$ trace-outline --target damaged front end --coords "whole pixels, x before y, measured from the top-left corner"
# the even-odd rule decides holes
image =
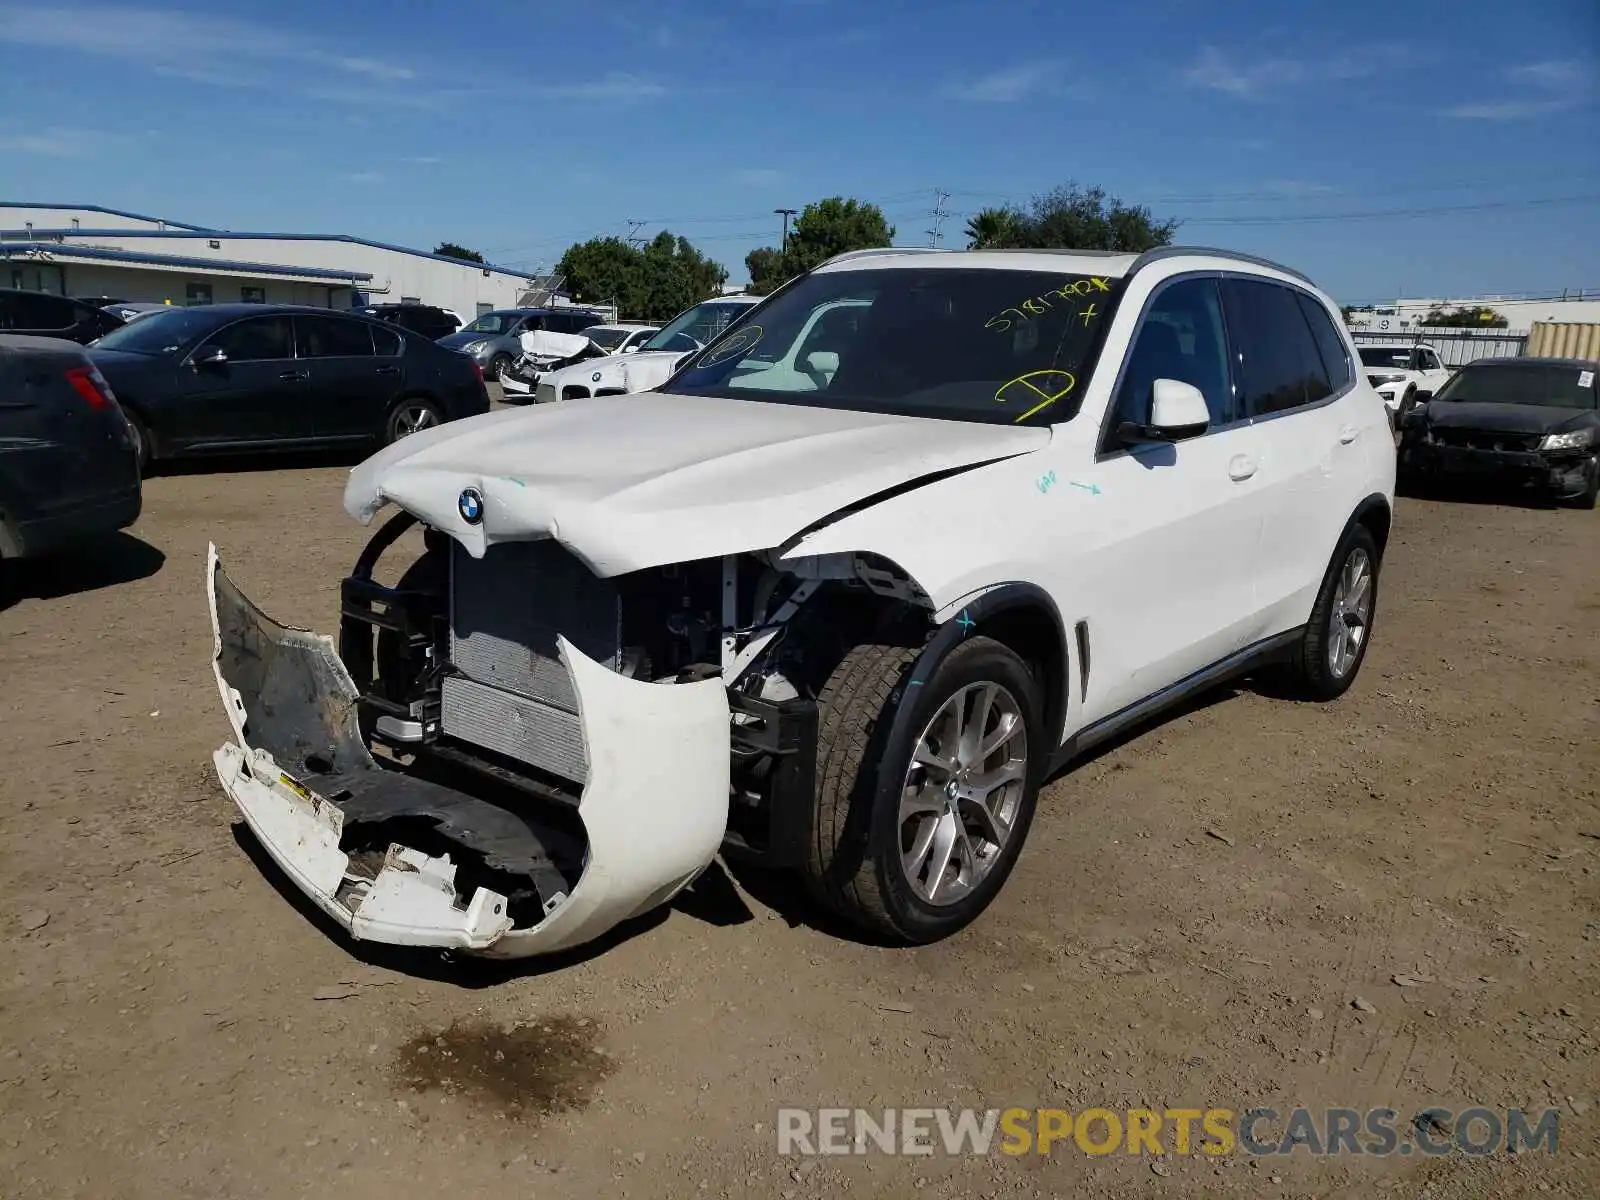
[[[730,790],[730,707],[721,678],[648,683],[600,663],[564,635],[555,634],[540,676],[572,720],[577,783],[541,793],[522,786],[460,788],[369,749],[369,701],[328,637],[278,624],[255,607],[227,578],[213,546],[206,561],[216,679],[235,737],[213,754],[220,781],[268,855],[318,907],[359,939],[511,958],[581,945],[673,897],[712,862],[727,828]],[[395,701],[375,716],[399,745],[433,736],[442,722],[437,707]],[[481,716],[513,730],[526,713],[503,708]],[[379,614],[399,633],[410,627],[402,612]],[[472,719],[472,706],[456,701],[454,720]],[[493,766],[478,762],[481,777],[492,782]],[[455,687],[479,686],[460,675]]]

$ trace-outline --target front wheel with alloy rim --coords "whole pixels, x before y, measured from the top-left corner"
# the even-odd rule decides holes
[[[392,444],[411,434],[444,424],[444,415],[434,402],[418,397],[408,397],[400,401],[391,412],[385,428],[385,441]]]
[[[513,365],[513,358],[510,354],[501,353],[493,356],[486,374],[492,380],[498,381],[503,379]]]
[[[1290,664],[1294,685],[1310,700],[1331,700],[1343,694],[1353,683],[1369,646],[1375,616],[1380,555],[1372,532],[1363,524],[1354,524],[1346,532],[1328,568],[1304,633]]]
[[[996,896],[1012,869],[1031,825],[1047,747],[1037,681],[1027,665],[1007,646],[980,635],[961,644],[944,657],[924,681],[905,679],[918,653],[907,647],[873,645],[855,646],[833,672],[819,695],[817,806],[806,874],[814,894],[856,925],[905,943],[926,943],[946,937],[973,921]],[[908,705],[907,721],[895,718]]]

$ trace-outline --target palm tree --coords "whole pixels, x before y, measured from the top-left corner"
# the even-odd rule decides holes
[[[965,230],[970,249],[984,249],[1003,248],[1009,245],[1013,239],[1018,225],[1016,215],[1012,210],[1003,208],[986,208],[973,215],[968,221]]]

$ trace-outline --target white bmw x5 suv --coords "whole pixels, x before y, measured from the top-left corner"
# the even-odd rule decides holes
[[[721,853],[800,872],[820,901],[881,936],[925,943],[958,931],[995,899],[1023,849],[1043,781],[1077,754],[1192,693],[1248,671],[1279,670],[1317,701],[1348,689],[1371,642],[1378,575],[1391,520],[1395,456],[1385,412],[1328,297],[1296,271],[1225,251],[1167,248],[1144,254],[872,251],[842,256],[787,284],[686,360],[660,390],[486,415],[408,437],[353,469],[344,505],[361,522],[396,507],[343,584],[339,642],[272,622],[208,559],[217,680],[234,735],[213,756],[223,785],[285,875],[356,937],[508,957],[572,947],[674,897]],[[426,550],[391,588],[374,579],[377,560],[419,521]]]

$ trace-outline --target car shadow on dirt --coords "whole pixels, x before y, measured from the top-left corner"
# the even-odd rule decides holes
[[[231,454],[200,455],[167,460],[158,460],[146,466],[145,477],[170,477],[212,474],[299,470],[332,467],[353,467],[378,450],[377,443],[365,446]]]
[[[1396,483],[1396,494],[1401,497],[1426,502],[1518,507],[1533,510],[1549,510],[1570,507],[1547,491],[1488,482],[1476,483],[1446,480],[1430,480],[1402,477]]]
[[[158,548],[127,532],[117,532],[37,559],[25,558],[0,565],[0,613],[26,599],[47,600],[116,586],[150,577],[160,570],[166,557]]]
[[[594,941],[563,951],[521,959],[498,960],[426,948],[406,947],[355,939],[290,881],[262,847],[246,824],[240,820],[230,827],[235,841],[285,901],[291,904],[308,923],[345,948],[352,957],[363,964],[437,982],[444,982],[470,989],[493,987],[510,981],[556,973],[601,956],[617,946],[661,926],[674,910],[717,926],[740,924],[755,918],[719,864],[715,862],[672,903],[622,923]]]

